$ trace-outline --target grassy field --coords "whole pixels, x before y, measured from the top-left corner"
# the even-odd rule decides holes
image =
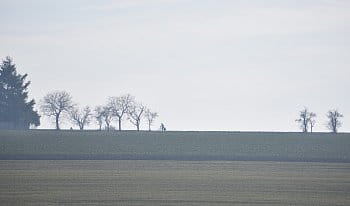
[[[3,131],[0,131],[0,159],[121,159],[178,160],[251,160],[274,161],[304,161],[327,162],[350,162],[350,134],[346,133],[342,134],[312,133],[314,134],[292,133],[254,132],[146,132],[124,131],[120,132],[116,131],[109,132],[103,131],[58,131],[41,130],[19,131]]]
[[[91,131],[58,131],[33,130],[29,131],[0,131],[0,205],[137,205],[141,206],[154,205],[319,205],[350,205],[350,135],[317,133],[312,134],[292,133],[246,132],[145,132],[125,131],[121,132]]]
[[[0,205],[128,205],[132,206],[175,205],[298,205],[311,206],[350,205],[350,163],[317,163],[249,161],[187,161],[147,160],[0,160]]]

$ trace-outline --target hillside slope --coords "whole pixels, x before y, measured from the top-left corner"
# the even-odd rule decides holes
[[[337,162],[350,162],[350,134],[345,133],[341,134],[313,133],[314,134],[291,133],[265,132],[186,132],[179,131],[169,132],[157,132],[113,131],[109,132],[105,131],[62,131],[40,130],[20,131],[0,130],[0,159],[151,159],[156,160],[160,159],[175,160],[253,160],[276,161],[304,161]]]

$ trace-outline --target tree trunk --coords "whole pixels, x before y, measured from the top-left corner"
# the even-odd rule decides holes
[[[139,123],[136,124],[137,130],[138,132],[139,130]]]
[[[119,131],[121,131],[121,118],[118,119]]]
[[[59,123],[59,115],[56,115],[55,119],[56,125],[56,130],[60,130]]]
[[[149,122],[148,126],[149,124],[149,131],[151,131],[151,124]]]

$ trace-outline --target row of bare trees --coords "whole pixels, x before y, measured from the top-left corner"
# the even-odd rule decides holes
[[[309,128],[311,133],[313,132],[313,129],[316,123],[316,119],[317,115],[314,113],[310,111],[305,107],[304,109],[300,111],[299,116],[299,118],[295,120],[299,124],[302,131],[306,133],[309,132]],[[326,124],[327,128],[333,133],[337,133],[339,128],[343,125],[340,119],[344,117],[338,110],[334,109],[333,110],[329,110],[326,115],[328,120]]]
[[[100,131],[104,125],[107,130],[111,129],[111,124],[115,119],[118,123],[118,129],[122,131],[122,124],[125,119],[129,120],[135,127],[138,132],[140,129],[141,121],[146,120],[148,125],[148,130],[151,130],[151,127],[158,115],[157,113],[152,111],[140,102],[136,101],[135,97],[129,94],[114,97],[110,97],[105,105],[97,106],[93,110],[88,106],[80,108],[72,101],[72,96],[68,93],[64,91],[56,91],[47,94],[40,102],[40,108],[42,113],[47,116],[55,119],[56,130],[60,130],[60,122],[67,117],[71,120],[73,124],[78,126],[82,130],[94,120],[98,123]]]

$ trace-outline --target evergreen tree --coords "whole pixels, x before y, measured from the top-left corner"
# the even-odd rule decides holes
[[[40,117],[36,111],[34,111],[34,107],[35,103],[34,99],[28,101],[28,86],[30,85],[30,81],[26,81],[27,74],[22,75],[18,74],[16,70],[16,66],[10,57],[6,57],[2,62],[0,69],[0,122],[8,122],[12,124],[16,128],[29,128],[30,125],[34,125],[36,126],[40,125]]]

